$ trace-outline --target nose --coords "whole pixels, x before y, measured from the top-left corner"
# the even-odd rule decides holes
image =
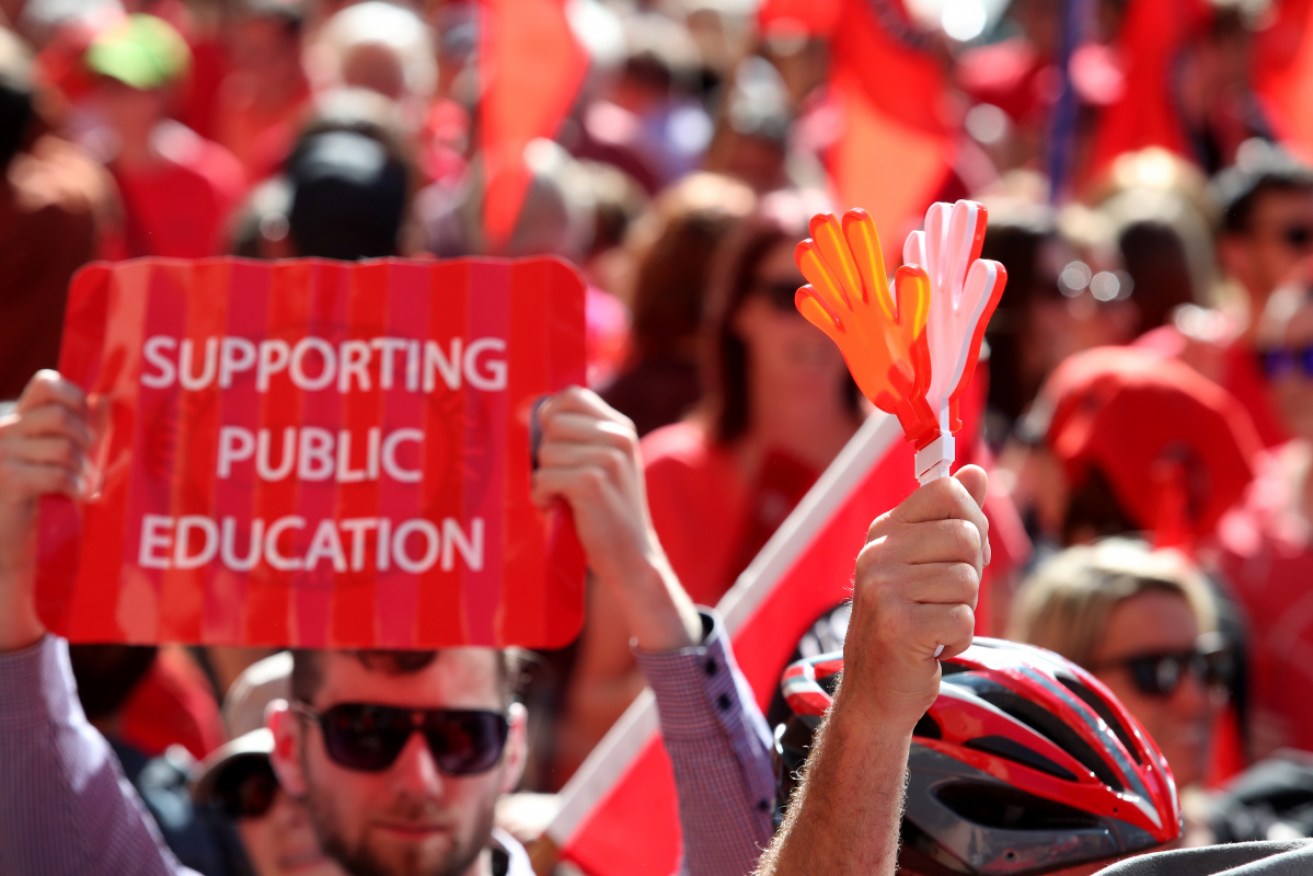
[[[444,777],[438,768],[422,734],[417,732],[410,736],[389,773],[389,780],[400,790],[405,791],[421,799],[435,798],[443,793]]]
[[[1212,704],[1212,699],[1208,688],[1201,677],[1198,671],[1188,670],[1183,673],[1178,687],[1171,698],[1171,705],[1179,711],[1192,716],[1201,716],[1207,714]]]

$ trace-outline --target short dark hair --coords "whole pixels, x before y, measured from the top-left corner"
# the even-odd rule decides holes
[[[1273,193],[1296,193],[1313,192],[1313,169],[1279,147],[1253,139],[1242,146],[1235,164],[1219,173],[1214,179],[1211,186],[1214,197],[1221,211],[1221,233],[1226,236],[1249,233],[1257,204],[1266,195]]]
[[[325,654],[336,653],[356,659],[366,670],[390,676],[413,675],[423,671],[437,659],[439,651],[410,651],[379,649],[356,649],[333,652],[314,649],[293,649],[290,689],[293,700],[311,704],[323,683]],[[499,690],[503,703],[508,705],[518,699],[524,679],[525,659],[521,650],[513,649],[494,649],[497,660]]]

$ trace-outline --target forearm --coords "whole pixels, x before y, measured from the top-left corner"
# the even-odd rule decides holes
[[[632,639],[640,650],[648,652],[671,651],[696,645],[701,639],[701,622],[695,606],[680,584],[663,554],[629,566],[622,580],[599,580],[600,589],[614,600]]]
[[[53,876],[111,873],[127,876],[175,876],[185,872],[168,853],[131,787],[123,780],[106,742],[86,721],[75,696],[64,643],[47,637],[25,650],[0,655],[0,790],[0,873],[38,873]]]
[[[756,872],[756,876],[805,876],[816,873],[859,876],[884,876],[895,872],[911,733],[881,725],[880,720],[857,720],[855,716],[841,714],[839,701],[817,734],[802,782],[791,803],[784,822]]]
[[[656,654],[636,652],[638,662],[656,696],[664,745],[670,757],[677,788],[684,850],[683,871],[694,876],[750,873],[771,836],[773,825],[774,778],[770,758],[768,729],[737,666],[721,628],[709,612],[698,616],[705,635],[697,646]]]
[[[0,613],[0,655],[28,648],[41,639],[45,632],[35,609],[34,590],[32,583],[35,573],[35,532],[32,537],[26,539],[0,554],[0,594],[8,594],[9,598]]]

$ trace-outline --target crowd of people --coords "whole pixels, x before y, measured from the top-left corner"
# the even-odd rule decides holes
[[[1305,872],[1313,813],[1313,601],[1303,584],[1313,568],[1313,165],[1259,81],[1265,51],[1304,38],[1299,0],[1119,0],[947,3],[745,0],[569,0],[565,16],[588,70],[552,136],[528,141],[509,164],[484,153],[487,33],[516,3],[466,0],[0,0],[0,753],[0,874],[380,875],[573,874],[542,836],[561,789],[643,688],[654,690],[678,791],[685,871],[698,874],[1089,872],[1127,857],[1115,872]],[[68,285],[76,269],[96,259],[528,256],[564,256],[586,279],[587,388],[564,389],[543,405],[534,500],[569,505],[590,567],[583,633],[561,651],[285,652],[229,647],[69,645],[47,632],[34,607],[36,508],[43,495],[85,498],[98,414],[91,399],[56,372]],[[846,207],[833,155],[848,133],[833,74],[841,28],[884,28],[940,76],[951,155],[914,211],[881,230],[894,248],[934,199],[975,198],[990,211],[982,255],[1006,266],[1008,287],[988,328],[958,447],[962,469],[891,508],[872,507],[849,601],[814,620],[766,716],[739,671],[716,604],[873,413],[833,344],[797,312],[795,248],[814,213]],[[1161,86],[1169,116],[1138,124],[1176,133],[1147,148],[1109,152],[1119,100]],[[484,207],[512,176],[527,181],[512,228],[496,235]],[[1163,19],[1161,80],[1145,78],[1143,28]],[[950,10],[980,13],[970,35]]]

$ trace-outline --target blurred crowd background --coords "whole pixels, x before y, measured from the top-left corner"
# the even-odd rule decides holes
[[[0,399],[16,397],[36,369],[56,366],[67,281],[82,263],[147,256],[280,258],[558,254],[578,265],[587,281],[588,381],[641,431],[653,519],[677,572],[697,602],[714,605],[870,413],[834,347],[794,311],[794,248],[814,211],[862,206],[877,217],[890,267],[932,200],[978,199],[991,213],[983,255],[1005,264],[1010,281],[987,335],[960,455],[991,468],[993,553],[978,631],[1043,644],[1092,669],[1138,715],[1162,746],[1186,795],[1194,838],[1266,838],[1313,832],[1313,435],[1313,169],[1313,3],[1308,0],[434,0],[0,0]],[[303,813],[278,793],[255,733],[280,671],[250,650],[75,648],[82,698],[184,860],[206,873],[282,873],[315,858]],[[642,687],[618,608],[592,592],[585,632],[571,649],[539,656],[527,694],[537,726],[527,792],[557,791]],[[245,840],[245,855],[214,845],[185,801],[195,788]],[[530,840],[551,812],[550,795],[511,797],[503,819]],[[835,619],[824,618],[799,651],[835,644]]]

